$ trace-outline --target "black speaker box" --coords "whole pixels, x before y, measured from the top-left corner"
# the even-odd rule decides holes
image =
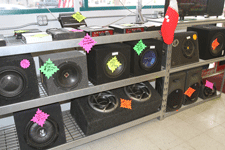
[[[71,113],[82,130],[85,135],[89,135],[111,128],[128,122],[148,115],[157,112],[161,108],[162,99],[155,89],[147,82],[143,82],[145,83],[140,83],[126,87],[119,88],[111,91],[107,91],[97,94],[80,98],[78,99],[74,99],[71,103]],[[121,108],[121,99],[132,100],[131,105],[132,109]]]
[[[209,88],[205,86],[206,80],[202,80],[201,83],[200,92],[199,93],[199,97],[203,99],[204,100],[208,98],[214,97],[218,95],[217,94],[216,84],[214,81],[213,89]]]
[[[185,32],[175,33],[174,36],[174,40],[172,44],[172,51],[171,62],[171,66],[172,68],[197,62],[199,62],[199,53],[197,36],[198,36],[196,32],[192,32],[192,31],[190,32]],[[166,60],[165,55],[163,59],[163,64],[164,64]]]
[[[93,47],[89,54],[87,54],[88,72],[88,77],[91,82],[96,85],[123,79],[128,78],[130,73],[130,46],[125,44],[119,43],[114,43],[112,44],[98,45]],[[115,56],[121,65],[113,71],[108,67],[107,63],[111,61]]]
[[[58,102],[55,104],[39,107],[41,111],[50,115],[43,126],[43,127],[32,121],[30,121],[35,115],[38,108],[35,108],[18,112],[14,113],[14,119],[18,136],[20,148],[22,150],[30,150],[41,149],[45,149],[57,146],[66,143],[65,133],[63,123],[61,111],[61,108]]]
[[[131,53],[130,70],[131,74],[135,76],[151,73],[156,72],[161,70],[162,54],[162,48],[163,42],[158,40],[152,39],[145,39],[141,41],[147,46],[142,52],[139,56],[136,51],[133,49],[135,46],[139,41],[133,41],[125,42],[125,44],[127,44],[131,46],[130,53]]]
[[[207,14],[210,16],[218,16],[222,15],[224,6],[224,0],[208,0],[207,7]]]
[[[168,93],[167,102],[167,106],[166,111],[168,112],[178,110],[182,105],[184,98],[184,90],[185,84],[186,72],[180,72],[178,73],[174,73],[170,75],[169,82]],[[163,78],[159,78],[157,79],[156,80],[156,90],[161,94],[159,95],[163,95]]]
[[[0,58],[0,65],[1,63],[0,70],[0,106],[6,105],[10,104],[24,101],[33,99],[38,98],[40,97],[39,93],[38,84],[33,57],[29,54],[25,54],[21,55],[1,57]],[[25,59],[29,60],[30,64],[29,68],[24,69],[20,66],[20,62],[24,59]]]
[[[188,27],[187,30],[190,31],[195,31],[198,33],[199,51],[199,57],[204,60],[211,59],[219,57],[224,56],[225,38],[225,27],[207,26],[194,26],[192,27]]]
[[[185,93],[188,89],[190,87],[196,91],[190,96],[192,97],[188,97],[187,95],[184,95],[184,100],[183,104],[185,105],[193,103],[197,101],[198,100],[198,96],[200,91],[201,82],[202,80],[201,76],[202,72],[202,67],[198,67],[198,68],[191,69],[187,71],[186,80],[185,87],[185,91],[184,91]]]
[[[65,92],[84,88],[88,86],[87,69],[87,65],[86,56],[83,54],[77,51],[68,51],[70,52],[54,53],[55,54],[41,55],[39,58],[40,67],[50,58],[51,61],[57,66],[59,70],[55,73],[48,80],[47,77],[42,73],[41,72],[42,83],[48,95],[52,95]]]

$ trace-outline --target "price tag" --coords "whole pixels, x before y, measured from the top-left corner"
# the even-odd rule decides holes
[[[87,34],[86,35],[80,42],[79,45],[84,48],[87,53],[89,53],[90,50],[91,52],[91,49],[97,42],[93,39]]]
[[[24,59],[20,62],[20,66],[24,69],[28,68],[30,65],[30,61],[26,59]]]
[[[131,103],[132,105],[132,100],[119,99],[121,100],[121,104],[120,107],[123,108],[132,109]]]
[[[189,87],[185,93],[183,93],[189,97],[193,96],[192,95],[196,90],[190,87]]]
[[[112,74],[118,67],[122,65],[118,60],[116,56],[114,56],[109,62],[108,60],[107,66],[108,64],[108,68],[112,71]]]
[[[58,66],[54,66],[56,65],[50,60],[50,57],[47,62],[46,60],[46,63],[42,66],[40,66],[42,67],[38,69],[43,73],[44,75],[45,73],[45,76],[49,79],[53,74],[59,70],[57,67]]]
[[[42,125],[44,125],[46,120],[47,120],[50,115],[46,113],[42,112],[42,110],[40,110],[39,107],[35,115],[31,120],[32,121],[35,123],[36,123],[42,127],[44,126]]]
[[[147,47],[143,42],[141,39],[135,46],[135,47],[132,48],[137,52],[138,56],[139,55],[141,54],[143,50]]]
[[[205,87],[207,87],[213,90],[213,85],[215,85],[211,82],[207,80],[206,81]]]
[[[113,51],[112,56],[118,55],[118,52],[114,52]]]
[[[150,46],[150,49],[155,49],[155,46]]]
[[[78,21],[79,22],[80,22],[86,18],[87,17],[85,17],[78,12],[72,15],[72,17]]]

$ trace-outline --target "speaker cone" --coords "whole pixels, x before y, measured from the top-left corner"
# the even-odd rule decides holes
[[[110,91],[106,91],[104,92],[92,95],[88,97],[88,102],[91,107],[95,110],[99,112],[106,113],[114,111],[118,106],[119,105],[119,101],[117,97],[111,92]]]
[[[143,102],[150,99],[151,95],[151,92],[147,86],[143,83],[136,83],[138,84],[129,85],[131,86],[124,87],[124,90],[126,94],[130,99],[138,101]]]
[[[30,121],[26,127],[25,132],[25,140],[27,143],[29,145],[34,148],[39,149],[41,149],[46,148],[50,146],[55,142],[58,137],[59,133],[59,129],[58,125],[54,120],[49,117],[48,118],[45,122],[45,123],[42,127],[36,123]]]
[[[218,33],[214,35],[210,42],[211,44],[210,52],[212,56],[220,56],[222,51],[223,49],[224,51],[224,43],[225,39],[223,34],[222,33]]]
[[[57,85],[62,88],[68,89],[69,90],[74,88],[78,85],[81,80],[82,76],[82,72],[81,69],[76,63],[72,62],[64,62],[58,66],[59,70],[54,76],[54,80]]]
[[[177,89],[173,91],[168,95],[167,103],[167,107],[171,110],[176,110],[180,108],[182,104],[183,95],[183,91],[181,89]]]
[[[15,69],[5,70],[1,72],[0,73],[0,95],[7,97],[14,97],[22,93],[24,90],[27,84],[26,77],[25,78],[25,73],[22,73],[14,68]]]
[[[118,55],[112,56],[112,54],[107,55],[105,58],[104,65],[103,64],[105,74],[109,77],[111,78],[115,78],[119,76],[124,72],[127,65],[126,59],[124,55],[122,53],[118,53]],[[113,71],[108,67],[107,63],[114,57],[116,56],[117,58],[117,60],[122,64]]]
[[[183,55],[187,58],[192,58],[194,54],[195,50],[195,46],[192,40],[185,40],[183,44],[183,48],[182,49]]]
[[[191,101],[192,103],[197,101],[200,89],[200,84],[198,83],[196,83],[191,86],[190,87],[196,91],[190,96],[192,97],[188,97],[186,94],[185,97],[186,102],[187,101]]]
[[[212,96],[216,94],[216,87],[214,86],[213,85],[213,89],[206,87],[204,87],[203,94],[207,97]]]
[[[157,61],[157,52],[154,50],[149,50],[151,49],[147,50],[146,50],[142,55],[140,59],[140,65],[142,69],[147,70],[147,71],[151,69],[156,65]]]

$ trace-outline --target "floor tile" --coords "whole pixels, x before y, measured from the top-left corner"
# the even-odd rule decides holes
[[[69,150],[91,150],[90,146],[87,144],[85,144],[71,149]]]
[[[190,117],[197,115],[198,113],[193,111],[189,109],[188,109],[186,110],[185,110],[181,112],[177,113],[177,117],[178,117],[183,120],[184,120]]]
[[[217,126],[205,132],[205,134],[206,134],[210,137],[219,142],[225,146],[225,141],[224,143],[225,139],[225,128],[223,126],[219,125],[220,126]]]
[[[170,149],[167,150],[196,150],[194,148],[187,143],[182,143],[184,144],[181,144]]]

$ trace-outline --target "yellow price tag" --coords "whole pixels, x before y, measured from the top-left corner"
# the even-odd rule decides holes
[[[87,17],[85,17],[78,12],[72,15],[72,17],[78,21],[79,22],[80,22],[86,18]]]
[[[112,72],[113,73],[118,67],[122,65],[118,60],[116,56],[114,57],[107,63],[108,67]]]

